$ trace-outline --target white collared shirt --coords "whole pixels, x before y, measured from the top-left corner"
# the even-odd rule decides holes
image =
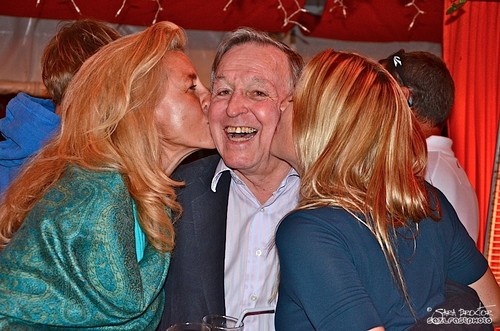
[[[440,190],[444,194],[456,211],[460,220],[473,240],[477,242],[479,231],[479,208],[476,193],[463,169],[456,158],[452,150],[452,140],[446,137],[438,136],[430,136],[426,140],[428,151],[428,158],[426,176],[426,180]]]
[[[227,217],[225,263],[225,291],[226,315],[238,317],[242,311],[249,308],[266,307],[275,307],[277,299],[278,259],[274,242],[274,237],[277,226],[282,218],[297,205],[300,181],[298,175],[293,168],[283,180],[278,188],[265,203],[261,204],[235,172],[228,168],[221,159],[214,176],[211,187],[214,192],[222,172],[231,171],[231,183],[229,194]],[[266,331],[274,330],[274,314],[268,313],[257,315],[248,316],[244,319],[245,331]]]

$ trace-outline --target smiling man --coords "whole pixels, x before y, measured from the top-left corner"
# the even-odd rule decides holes
[[[179,193],[178,199],[184,207],[182,218],[176,223],[177,237],[166,286],[166,306],[160,330],[177,322],[200,321],[205,314],[221,314],[238,317],[245,309],[274,307],[277,299],[278,260],[273,243],[275,230],[282,217],[295,207],[298,198],[299,180],[297,173],[287,163],[270,155],[271,142],[282,112],[291,105],[291,95],[297,79],[303,66],[303,59],[285,44],[276,41],[266,34],[244,27],[231,33],[218,47],[211,74],[212,101],[208,111],[211,132],[220,155],[209,156],[181,167],[176,173],[176,178],[185,181],[186,185]],[[245,317],[245,331],[274,330],[274,314],[264,313]]]

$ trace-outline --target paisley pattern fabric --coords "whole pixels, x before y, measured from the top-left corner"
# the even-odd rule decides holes
[[[115,172],[93,172],[70,166],[64,175],[33,208],[12,240],[4,250],[0,251],[0,330],[44,330],[78,328],[93,330],[154,330],[159,322],[164,307],[164,293],[161,289],[165,280],[170,260],[170,253],[160,253],[146,243],[143,259],[137,262],[134,233],[134,221],[132,200],[120,174]]]

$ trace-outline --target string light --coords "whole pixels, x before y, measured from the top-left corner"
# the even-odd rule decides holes
[[[411,6],[415,8],[417,12],[416,13],[413,18],[413,19],[408,28],[409,31],[414,25],[417,17],[421,14],[425,14],[425,12],[420,9],[416,4],[415,1],[417,0],[412,0],[412,1],[406,4],[405,7],[409,7]]]
[[[284,18],[283,24],[282,26],[284,27],[290,23],[294,24],[301,28],[303,30],[307,32],[311,32],[308,29],[297,21],[292,19],[294,16],[302,12],[307,12],[307,10],[301,7],[297,0],[294,0],[295,4],[297,8],[294,12],[289,15],[283,5],[281,0],[278,0],[279,4],[277,9],[281,9],[285,17]]]
[[[233,0],[229,0],[225,6],[223,10],[223,11],[227,11],[228,6],[233,2]]]
[[[309,30],[304,26],[297,21],[296,20],[292,20],[292,16],[293,17],[301,12],[307,12],[307,10],[301,7],[297,0],[294,0],[295,4],[298,8],[294,12],[289,15],[288,14],[284,6],[283,5],[282,0],[278,0],[279,5],[278,5],[277,9],[281,10],[283,13],[285,17],[284,16],[283,27],[284,27],[290,23],[294,24],[298,26],[303,30],[307,32],[309,32]],[[223,11],[227,11],[227,8],[232,4],[233,0],[228,0],[228,1],[224,7]]]
[[[70,0],[78,14],[81,15],[81,12],[79,8],[76,4],[74,0]]]
[[[115,17],[119,16],[124,7],[127,0],[124,0],[121,6],[115,15]]]
[[[293,19],[295,16],[302,12],[307,12],[307,10],[301,7],[298,0],[294,0],[297,9],[289,15],[283,4],[282,0],[278,0],[278,5],[277,9],[281,10],[284,14],[283,27],[289,24],[295,24],[303,30],[309,32],[307,28],[297,21]],[[414,7],[416,11],[411,23],[409,25],[408,30],[411,30],[415,23],[418,16],[426,13],[420,9],[416,3],[416,0],[413,0],[405,5],[405,7]],[[341,7],[344,18],[347,16],[347,7],[344,3],[344,0],[332,0],[334,6],[329,9],[330,13],[337,7]],[[157,9],[152,24],[156,23],[160,12],[163,10],[160,0],[151,0],[157,2]],[[451,0],[454,6],[458,8],[468,0]],[[127,0],[123,0],[121,6],[116,13],[115,17],[119,16],[124,8]],[[70,0],[77,13],[82,16],[81,11],[74,0]],[[227,11],[228,7],[233,3],[233,0],[228,0],[222,11]],[[41,0],[36,0],[36,7],[40,6]],[[454,4],[458,1],[458,5]]]
[[[344,5],[343,0],[333,0],[333,6],[329,10],[330,14],[334,9],[336,7],[340,7],[342,9],[342,13],[345,19],[347,16],[347,7],[348,6]]]
[[[159,12],[163,10],[163,8],[161,5],[160,0],[151,0],[156,2],[158,7],[154,18],[152,22],[152,24],[154,24],[156,23],[158,18]],[[115,17],[119,16],[125,5],[127,1],[128,0],[123,0],[122,4],[118,11],[116,12]]]
[[[163,8],[160,3],[160,0],[152,0],[155,1],[157,3],[158,7],[153,21],[152,24],[155,24],[157,20],[159,13],[159,12],[163,10]]]
[[[80,16],[81,14],[81,12],[79,8],[76,4],[74,0],[70,0],[74,7],[76,11]],[[41,2],[41,0],[37,0],[36,3],[36,7],[38,7],[38,6]]]

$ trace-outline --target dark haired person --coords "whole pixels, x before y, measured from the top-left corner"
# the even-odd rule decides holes
[[[42,71],[42,79],[49,95],[50,99],[37,98],[24,93],[20,93],[10,100],[6,108],[6,117],[0,120],[0,132],[5,140],[0,142],[0,195],[6,190],[10,183],[17,175],[26,161],[40,149],[59,128],[60,122],[59,111],[63,96],[70,81],[86,59],[90,57],[103,46],[119,38],[120,34],[106,23],[89,19],[64,23],[45,48],[41,61]]]
[[[456,158],[452,149],[453,140],[443,135],[443,130],[450,115],[454,99],[454,81],[443,60],[431,53],[422,51],[408,52],[401,50],[387,58],[379,61],[395,78],[405,93],[409,105],[416,117],[426,139],[428,154],[426,177],[427,181],[442,191],[457,212],[459,218],[474,241],[478,240],[479,226],[479,208],[476,194],[465,172]]]

